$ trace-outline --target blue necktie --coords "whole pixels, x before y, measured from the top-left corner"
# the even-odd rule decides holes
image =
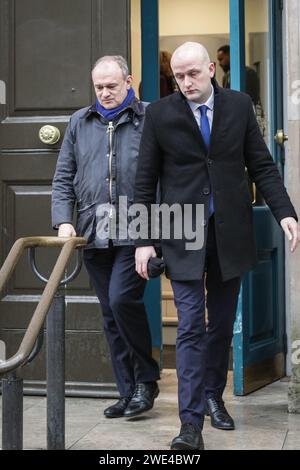
[[[208,151],[210,144],[210,128],[209,121],[207,116],[207,112],[208,108],[206,105],[202,105],[198,108],[200,109],[201,117],[201,133],[207,149]],[[209,218],[214,212],[214,208],[212,191],[210,195],[209,210],[209,214],[208,212]]]

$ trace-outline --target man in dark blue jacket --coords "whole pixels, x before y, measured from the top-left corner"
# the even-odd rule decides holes
[[[126,230],[121,230],[120,218],[121,206],[119,201],[127,197],[128,205],[132,205],[139,144],[144,121],[145,105],[137,100],[131,86],[132,82],[125,59],[120,56],[104,56],[97,61],[92,71],[92,79],[97,99],[95,105],[78,110],[71,116],[58,159],[55,175],[53,181],[52,204],[52,226],[58,229],[58,236],[63,237],[84,236],[88,243],[84,253],[84,261],[102,308],[105,334],[110,348],[112,364],[121,399],[103,412],[107,418],[132,417],[151,409],[159,391],[156,381],[159,379],[159,369],[151,354],[151,338],[143,298],[146,281],[135,272],[134,243]],[[76,230],[73,226],[73,214],[75,203],[77,210],[77,219]],[[123,210],[123,216],[127,214],[127,205]]]

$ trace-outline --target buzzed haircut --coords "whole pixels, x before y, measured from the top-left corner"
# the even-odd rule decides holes
[[[222,46],[219,48],[218,48],[217,52],[222,52],[227,55],[230,55],[230,46],[228,45],[224,45]]]

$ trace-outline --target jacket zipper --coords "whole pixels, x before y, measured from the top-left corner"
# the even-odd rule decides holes
[[[112,204],[112,166],[113,146],[113,134],[114,130],[113,123],[111,120],[108,125],[107,131],[109,134],[109,188],[110,204],[110,208],[109,217],[110,221],[109,226],[110,226],[109,230],[111,233],[111,228],[113,215]]]

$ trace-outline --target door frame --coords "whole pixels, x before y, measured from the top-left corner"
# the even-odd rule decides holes
[[[249,292],[251,288],[251,281],[250,274],[246,274],[242,281],[237,310],[236,321],[234,327],[233,350],[233,379],[235,395],[244,395],[264,385],[269,377],[270,383],[285,366],[286,344],[285,322],[286,320],[285,283],[284,237],[282,233],[281,247],[279,251],[281,256],[280,263],[283,269],[278,273],[280,288],[279,295],[282,299],[284,323],[282,353],[276,355],[272,358],[247,366],[245,360],[246,354],[245,327],[243,319],[249,299]],[[274,131],[283,127],[283,88],[282,65],[282,24],[281,13],[283,8],[281,0],[268,0],[269,21],[270,69],[270,135],[274,135]],[[245,0],[230,0],[230,38],[231,60],[231,88],[240,91],[245,91]],[[270,151],[281,175],[283,176],[284,154],[284,148],[277,145],[272,139]],[[259,224],[263,222],[264,217],[272,218],[266,207],[254,208]],[[246,374],[251,378],[245,382]],[[282,318],[278,318],[279,323]]]
[[[159,22],[158,13],[159,9],[158,0],[141,0],[141,22],[142,44],[142,70],[143,96],[148,102],[159,98]],[[231,89],[243,91],[245,87],[245,0],[230,0],[229,4],[230,14],[230,37],[231,59]],[[281,24],[277,13],[278,5],[281,5],[281,0],[269,0],[269,21],[271,33],[270,38],[273,45],[273,51],[272,57],[277,57],[277,61],[272,60],[271,65],[272,69],[270,74],[273,78],[270,84],[270,91],[271,97],[277,94],[279,98],[277,104],[271,99],[271,119],[270,123],[271,129],[279,128],[283,119],[282,94],[282,84],[278,83],[277,78],[282,67],[282,56],[280,52],[282,44],[281,29]],[[244,354],[243,305],[251,285],[246,277],[242,283],[238,302],[237,317],[234,328],[233,352],[234,362],[234,393],[242,396],[245,392],[243,375],[244,371]],[[284,159],[283,150],[273,142],[272,152],[279,170],[282,175],[282,164]],[[156,298],[160,293],[160,284],[151,293]],[[284,292],[285,267],[283,259],[283,296]],[[158,325],[152,325],[158,332]]]
[[[159,88],[160,84],[159,79],[159,29],[158,6],[158,0],[141,0],[141,35],[142,77],[142,91],[143,101],[151,102],[160,98]],[[152,349],[153,355],[162,369],[163,353],[162,326],[161,291],[161,281],[160,277],[148,281],[146,287],[144,299],[152,338]]]

